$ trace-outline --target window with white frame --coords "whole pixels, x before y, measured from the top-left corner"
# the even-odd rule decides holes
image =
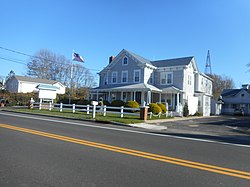
[[[161,72],[160,77],[160,83],[163,85],[169,84],[173,84],[173,73],[171,72]]]
[[[121,82],[123,83],[127,83],[128,81],[128,71],[122,71]]]
[[[152,72],[151,75],[149,79],[149,84],[153,84],[153,78],[154,74]]]
[[[192,85],[192,76],[190,75],[188,75],[188,85]]]
[[[169,73],[167,75],[167,84],[172,84],[172,75],[173,74]]]
[[[134,70],[134,81],[135,83],[139,83],[140,81],[140,72],[142,71],[138,70]]]
[[[104,73],[103,84],[105,85],[109,84],[108,83],[107,75],[105,74]]]
[[[124,65],[128,65],[128,58],[126,57],[124,57],[122,63]]]
[[[112,72],[112,83],[117,83],[117,72]]]

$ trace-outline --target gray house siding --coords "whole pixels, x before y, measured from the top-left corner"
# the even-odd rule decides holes
[[[170,85],[173,85],[179,88],[179,89],[183,89],[183,70],[176,70],[172,71],[165,71],[168,72],[173,73],[173,84]],[[163,85],[162,83],[161,85],[160,75],[162,71],[156,71],[155,74],[154,78],[155,80],[154,85],[159,88],[161,89],[167,87],[165,86],[170,86],[167,84]]]
[[[100,78],[99,85],[104,88],[108,86],[109,85],[117,86],[129,84],[133,84],[134,82],[134,70],[140,70],[140,79],[139,83],[143,82],[144,72],[142,68],[138,62],[136,62],[131,58],[126,55],[124,55],[117,61],[113,62],[111,70],[106,71],[108,72],[102,72],[104,73],[100,74]],[[126,83],[123,83],[122,80],[122,73],[123,71],[127,71],[128,73],[128,79]],[[116,72],[117,74],[116,79],[116,83],[113,83],[112,78],[112,72]],[[123,65],[123,58],[126,57],[128,58],[128,63],[127,65]],[[107,83],[105,86],[105,75],[107,78]]]

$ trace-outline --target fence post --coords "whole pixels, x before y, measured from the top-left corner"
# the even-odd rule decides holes
[[[73,113],[75,113],[75,104],[73,104]]]
[[[60,112],[62,112],[63,107],[63,103],[60,103]]]
[[[42,108],[42,99],[40,99],[39,108],[40,111]]]
[[[96,101],[92,101],[91,103],[93,106],[92,114],[92,118],[95,119],[96,115],[96,107],[98,104],[98,102]]]
[[[147,106],[141,106],[140,109],[140,119],[144,120],[145,122],[147,120],[148,110],[149,107]]]
[[[87,114],[89,114],[90,106],[91,105],[87,105]]]
[[[106,105],[102,106],[104,107],[103,110],[103,116],[106,116]]]
[[[52,109],[52,103],[50,101],[49,106],[49,111],[53,110]]]
[[[121,118],[123,118],[124,114],[123,115],[124,107],[125,106],[121,106]]]

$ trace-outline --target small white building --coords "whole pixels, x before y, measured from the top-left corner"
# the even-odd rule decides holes
[[[22,93],[37,92],[39,91],[37,87],[39,86],[37,85],[45,85],[55,87],[59,88],[55,91],[57,95],[58,94],[64,94],[66,86],[61,83],[57,81],[50,80],[44,79],[40,79],[23,76],[19,76],[15,75],[8,80],[7,81],[5,87],[6,90],[13,93]]]

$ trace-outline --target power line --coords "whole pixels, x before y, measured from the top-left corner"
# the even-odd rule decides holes
[[[40,59],[48,61],[55,63],[60,63],[57,61],[55,61],[48,59],[36,56],[27,54],[25,53],[10,49],[3,47],[0,46],[0,49],[12,52],[18,54],[19,54],[33,58],[35,58]],[[19,62],[13,61],[15,60],[5,59],[0,57],[1,59],[14,62],[17,63]],[[95,71],[99,71],[101,70],[94,69],[90,69],[89,70]],[[23,64],[25,63],[20,63]],[[26,66],[26,63],[25,64]]]
[[[0,58],[1,59],[8,61],[9,61],[20,64],[27,65],[27,64],[19,61],[8,59],[1,57]]]

